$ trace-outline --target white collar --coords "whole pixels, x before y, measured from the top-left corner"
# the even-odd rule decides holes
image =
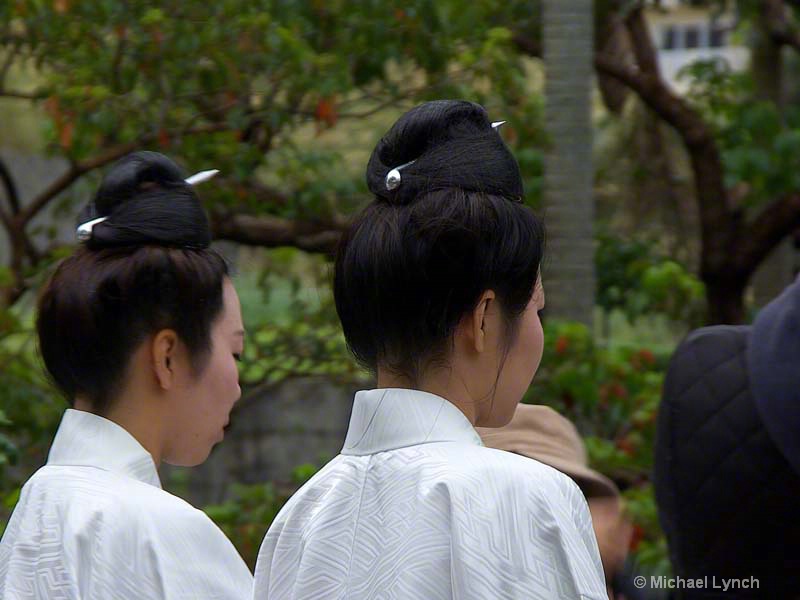
[[[119,425],[102,417],[82,410],[68,409],[64,414],[49,453],[47,464],[63,466],[90,466],[117,473],[123,474],[148,484],[161,488],[160,480],[152,457],[147,451],[129,432]]]
[[[420,444],[438,442],[456,442],[475,445],[482,445],[479,435],[461,410],[444,398],[423,391],[391,388],[356,392],[346,439],[341,453],[345,455],[366,455]]]

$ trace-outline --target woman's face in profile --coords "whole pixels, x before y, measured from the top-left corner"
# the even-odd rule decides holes
[[[172,421],[173,439],[169,442],[170,452],[165,454],[164,459],[168,463],[183,466],[193,466],[205,461],[214,445],[222,441],[232,408],[241,395],[237,359],[243,351],[244,333],[239,299],[231,280],[225,278],[223,286],[223,296],[224,304],[222,312],[211,326],[211,353],[201,374],[187,373],[176,395]]]
[[[544,307],[545,301],[544,290],[540,279],[538,280],[533,294],[524,312],[520,317],[517,336],[509,350],[499,376],[492,413],[491,427],[501,427],[510,421],[518,404],[529,387],[538,368],[543,354],[544,336],[539,313]]]

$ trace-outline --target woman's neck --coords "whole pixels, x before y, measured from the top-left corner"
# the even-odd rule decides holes
[[[396,388],[417,390],[427,392],[442,397],[458,408],[474,427],[478,418],[478,408],[467,387],[463,378],[456,377],[452,369],[439,369],[426,375],[417,381],[413,382],[407,377],[378,366],[377,375],[377,388]]]
[[[126,397],[127,393],[110,401],[108,410],[101,414],[96,412],[91,402],[85,397],[77,396],[74,403],[74,408],[98,415],[115,423],[124,429],[141,444],[144,449],[150,454],[156,466],[160,467],[163,446],[160,415],[156,414],[152,407],[151,403],[144,401],[140,397],[136,400]]]

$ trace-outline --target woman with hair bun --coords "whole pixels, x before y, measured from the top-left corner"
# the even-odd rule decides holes
[[[263,542],[256,569],[255,599],[287,599],[544,599],[607,599],[602,567],[586,501],[575,483],[557,471],[532,459],[484,447],[474,426],[499,427],[507,424],[538,368],[544,344],[539,314],[545,301],[539,273],[544,243],[543,225],[522,202],[523,190],[519,166],[481,106],[462,100],[423,103],[401,117],[374,149],[367,168],[367,184],[375,196],[341,240],[335,266],[334,295],[346,339],[356,358],[377,376],[377,389],[357,392],[343,451],[294,495],[276,517]]]
[[[171,159],[153,152],[138,152],[121,159],[110,170],[79,220],[79,248],[60,264],[42,290],[38,303],[37,329],[40,352],[49,375],[71,405],[62,418],[46,463],[25,485],[0,544],[0,598],[19,600],[242,599],[252,596],[252,575],[232,544],[204,513],[162,489],[156,467],[162,462],[189,467],[203,462],[214,445],[222,440],[231,409],[240,395],[236,360],[243,349],[243,327],[238,298],[230,280],[225,260],[211,248],[208,220],[191,185]]]

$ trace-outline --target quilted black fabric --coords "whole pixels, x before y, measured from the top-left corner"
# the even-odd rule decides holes
[[[676,598],[800,598],[800,475],[794,471],[769,437],[759,417],[750,390],[745,352],[751,332],[750,326],[714,326],[695,331],[686,338],[673,355],[666,378],[658,417],[654,479],[660,520],[667,537],[675,575],[685,578],[745,578],[754,577],[760,581],[757,590],[678,590]]]

